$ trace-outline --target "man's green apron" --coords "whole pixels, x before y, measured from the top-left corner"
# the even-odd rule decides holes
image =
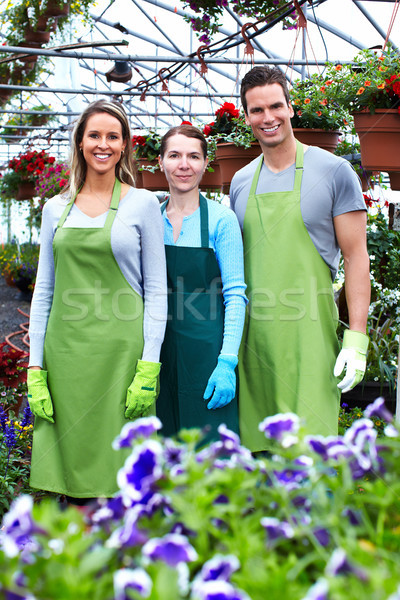
[[[161,353],[160,394],[156,404],[157,415],[163,423],[163,435],[170,436],[175,434],[182,428],[208,428],[207,442],[218,438],[217,427],[223,422],[232,430],[238,433],[238,417],[236,396],[228,406],[214,410],[207,409],[208,402],[203,399],[208,380],[217,364],[217,360],[223,343],[224,320],[224,309],[220,269],[213,249],[209,247],[208,211],[206,198],[200,196],[201,247],[183,247],[166,245],[167,276],[168,286],[168,318],[165,337]]]
[[[75,497],[110,497],[117,491],[116,476],[118,470],[123,464],[128,452],[112,450],[111,443],[126,422],[124,415],[127,389],[134,377],[137,360],[142,355],[143,341],[143,301],[127,282],[114,257],[111,246],[111,228],[118,209],[121,185],[117,179],[114,187],[111,205],[103,228],[70,228],[62,226],[75,200],[69,203],[59,221],[53,244],[55,275],[54,296],[45,337],[44,360],[48,375],[49,390],[53,401],[55,425],[40,419],[35,420],[30,484],[34,487],[65,494]]]
[[[324,435],[337,434],[339,401],[340,396],[333,370],[339,348],[336,334],[337,310],[334,301],[330,270],[316,249],[303,222],[300,207],[300,194],[303,169],[303,146],[297,142],[295,178],[293,191],[256,194],[257,184],[263,161],[262,157],[254,175],[243,223],[245,277],[249,301],[239,358],[239,412],[242,443],[254,451],[268,450],[268,442],[257,426],[265,417],[284,412],[293,412],[304,418],[310,432]]]

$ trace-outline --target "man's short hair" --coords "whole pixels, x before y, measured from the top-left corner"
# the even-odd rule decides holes
[[[247,115],[247,107],[246,94],[249,89],[260,86],[277,83],[282,87],[285,98],[288,105],[290,104],[289,92],[285,75],[283,74],[281,70],[275,67],[261,66],[256,66],[246,73],[241,82],[241,100],[244,111]]]

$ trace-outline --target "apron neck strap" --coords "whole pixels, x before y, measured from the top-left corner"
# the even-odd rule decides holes
[[[208,214],[208,210],[207,201],[201,193],[199,195],[200,217],[200,223],[201,245],[202,248],[209,248],[209,235]],[[168,204],[168,200],[161,206],[161,212],[164,213]]]
[[[296,139],[296,153],[295,174],[295,178],[293,190],[299,191],[301,189],[301,185],[303,169],[303,164],[304,154],[303,145]],[[262,155],[258,164],[253,178],[251,187],[250,191],[250,195],[255,195],[257,187],[259,177],[264,160],[264,156]]]
[[[209,225],[207,199],[200,193],[199,195],[200,207],[200,216],[201,238],[201,248],[209,248]]]
[[[111,229],[112,224],[116,215],[119,203],[121,191],[121,182],[117,179],[115,179],[110,207],[104,227],[106,229]],[[63,212],[57,225],[57,229],[63,226],[66,219],[75,201],[77,196],[82,188],[82,185],[76,193],[72,200],[68,203]]]

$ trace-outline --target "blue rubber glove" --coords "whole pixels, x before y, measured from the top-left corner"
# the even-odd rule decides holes
[[[216,409],[224,406],[231,402],[235,395],[236,387],[236,379],[235,368],[238,362],[238,357],[231,355],[220,355],[218,358],[218,363],[210,377],[203,397],[206,400],[210,398],[211,399],[207,406],[208,409]]]

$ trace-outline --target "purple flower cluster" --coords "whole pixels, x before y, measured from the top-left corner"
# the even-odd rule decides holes
[[[295,413],[286,413],[284,414],[277,414],[273,416],[265,418],[259,425],[259,430],[263,432],[268,439],[273,439],[279,442],[284,447],[289,447],[298,441],[297,435],[300,425],[300,419]]]
[[[206,562],[199,573],[195,578],[192,585],[192,597],[201,600],[250,600],[244,592],[234,587],[230,580],[232,574],[240,568],[240,563],[236,556],[230,555],[222,555],[218,554]]]
[[[34,524],[31,513],[33,505],[33,499],[29,496],[25,495],[17,498],[13,503],[9,512],[5,514],[0,532],[0,545],[5,555],[12,558],[23,552],[27,555],[26,560],[29,560],[28,555],[37,550],[38,546],[34,538],[34,534],[43,531]]]

